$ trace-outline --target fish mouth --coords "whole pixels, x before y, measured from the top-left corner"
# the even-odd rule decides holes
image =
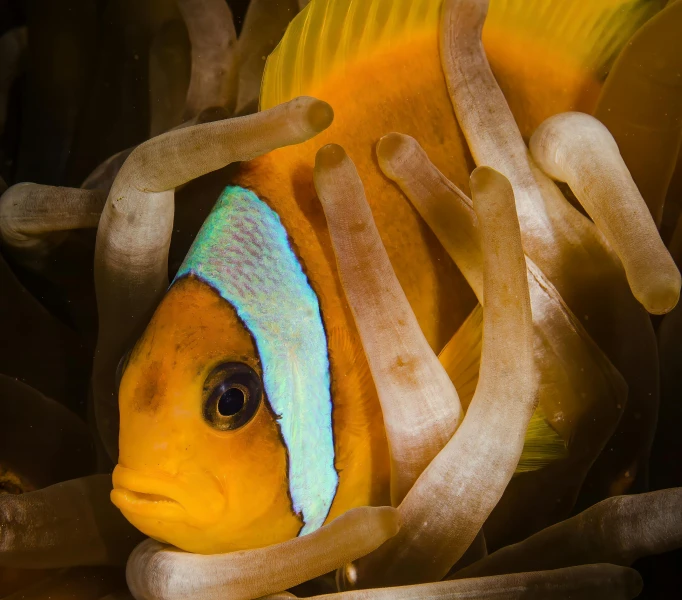
[[[223,496],[211,491],[205,494],[206,487],[195,487],[194,482],[186,481],[169,474],[152,474],[124,467],[118,464],[113,473],[113,489],[110,496],[112,503],[125,514],[137,519],[141,517],[166,522],[180,522],[197,527],[207,526],[217,521],[224,502]],[[194,489],[202,490],[201,494],[193,494]]]
[[[173,505],[181,506],[179,502],[169,497],[158,494],[143,493],[123,488],[117,488],[124,496],[127,503],[141,503],[143,507],[150,503],[155,504],[160,504],[167,503]]]

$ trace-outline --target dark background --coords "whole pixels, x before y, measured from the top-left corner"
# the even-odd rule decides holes
[[[0,175],[8,185],[21,181],[78,187],[96,166],[115,153],[140,143],[149,137],[148,59],[150,46],[163,12],[155,0],[0,0],[0,35],[17,26],[28,25],[31,34],[25,71],[12,88],[5,131],[0,138]],[[249,0],[229,0],[238,33]]]

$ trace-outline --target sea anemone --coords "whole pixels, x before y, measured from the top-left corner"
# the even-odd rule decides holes
[[[639,30],[613,68],[594,114],[561,113],[538,125],[527,146],[488,64],[481,40],[488,0],[445,0],[441,16],[440,47],[443,70],[455,113],[477,167],[470,175],[471,199],[434,166],[416,139],[396,131],[384,136],[375,147],[380,170],[404,193],[459,268],[480,303],[439,357],[433,353],[401,288],[375,225],[357,169],[342,147],[331,143],[317,151],[313,182],[324,211],[339,272],[379,396],[390,450],[392,507],[356,507],[312,533],[276,545],[217,555],[191,554],[139,534],[109,502],[111,462],[117,455],[118,421],[117,388],[124,359],[168,287],[169,254],[174,232],[175,190],[208,173],[314,137],[331,125],[334,113],[328,103],[306,96],[254,113],[264,54],[270,51],[294,12],[254,0],[238,41],[228,6],[221,0],[177,0],[191,42],[191,77],[183,84],[163,75],[182,67],[184,38],[175,14],[155,29],[150,79],[163,98],[150,120],[152,138],[103,162],[79,189],[22,183],[11,186],[0,198],[0,238],[17,272],[49,277],[51,256],[68,242],[68,231],[98,227],[93,262],[99,328],[93,358],[89,415],[93,433],[68,409],[14,378],[21,378],[50,393],[49,385],[18,367],[0,383],[0,560],[0,595],[24,586],[23,598],[67,593],[85,599],[134,597],[138,600],[288,598],[311,593],[323,598],[634,598],[642,590],[642,578],[630,565],[642,557],[682,548],[682,491],[675,476],[664,479],[667,489],[622,496],[636,480],[644,482],[657,414],[658,360],[650,314],[666,315],[659,327],[663,401],[675,400],[680,389],[680,281],[674,237],[670,255],[659,234],[665,195],[681,146],[682,52],[663,52],[650,86],[630,82],[636,99],[673,108],[638,112],[646,124],[633,133],[613,116],[624,106],[616,100],[635,63],[644,64],[652,42],[672,44],[682,22],[682,3],[672,3]],[[537,407],[547,414],[562,414],[555,424],[569,439],[565,454],[545,468],[514,475]],[[31,364],[80,349],[31,302],[7,269],[3,280],[24,314],[34,314],[45,340]],[[627,139],[660,130],[648,169],[643,170]],[[26,32],[18,31],[0,43],[13,49],[7,74],[17,74]],[[464,360],[479,375],[462,386],[450,379],[447,366]],[[463,355],[457,341],[480,330],[476,352]],[[662,425],[664,449],[680,450],[670,423]],[[651,93],[663,76],[675,79],[664,93]],[[678,420],[680,411],[664,402],[662,412]],[[645,363],[630,346],[649,352]],[[594,303],[584,300],[596,291],[604,296]],[[0,97],[9,88],[0,72]],[[72,410],[84,408],[60,396]]]

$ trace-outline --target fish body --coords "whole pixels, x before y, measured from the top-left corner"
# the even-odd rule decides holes
[[[315,0],[295,21],[268,63],[261,100],[264,109],[301,92],[328,101],[336,112],[332,126],[309,142],[277,150],[243,165],[205,223],[170,288],[128,360],[119,391],[121,423],[119,463],[115,471],[112,499],[134,525],[150,536],[192,552],[215,553],[268,545],[307,533],[355,506],[389,504],[389,455],[379,402],[350,308],[346,302],[324,216],[313,185],[312,170],[317,149],[330,142],[341,144],[357,166],[377,227],[404,292],[432,349],[440,353],[475,305],[475,298],[451,259],[399,189],[380,172],[374,149],[380,137],[396,130],[415,137],[441,172],[468,194],[468,177],[474,165],[448,96],[438,54],[437,2],[366,2],[367,18],[385,22],[383,35],[366,29],[354,34],[350,12],[359,3]],[[527,136],[546,116],[568,110],[591,111],[601,85],[599,70],[528,32],[505,27],[505,14],[533,10],[537,2],[494,2],[484,39],[489,59],[523,134]],[[343,48],[348,56],[332,58],[324,69],[325,48]],[[309,39],[317,11],[322,15],[316,39]],[[293,86],[275,85],[287,72]],[[335,22],[348,25],[334,34]],[[293,44],[295,61],[286,57]]]

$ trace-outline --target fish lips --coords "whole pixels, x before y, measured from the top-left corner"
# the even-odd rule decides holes
[[[111,493],[111,502],[125,514],[172,523],[181,523],[200,528],[211,526],[219,520],[225,505],[225,498],[214,479],[204,473],[183,473],[177,476],[164,473],[151,473],[125,467],[119,464],[115,468],[112,476],[114,488]]]

